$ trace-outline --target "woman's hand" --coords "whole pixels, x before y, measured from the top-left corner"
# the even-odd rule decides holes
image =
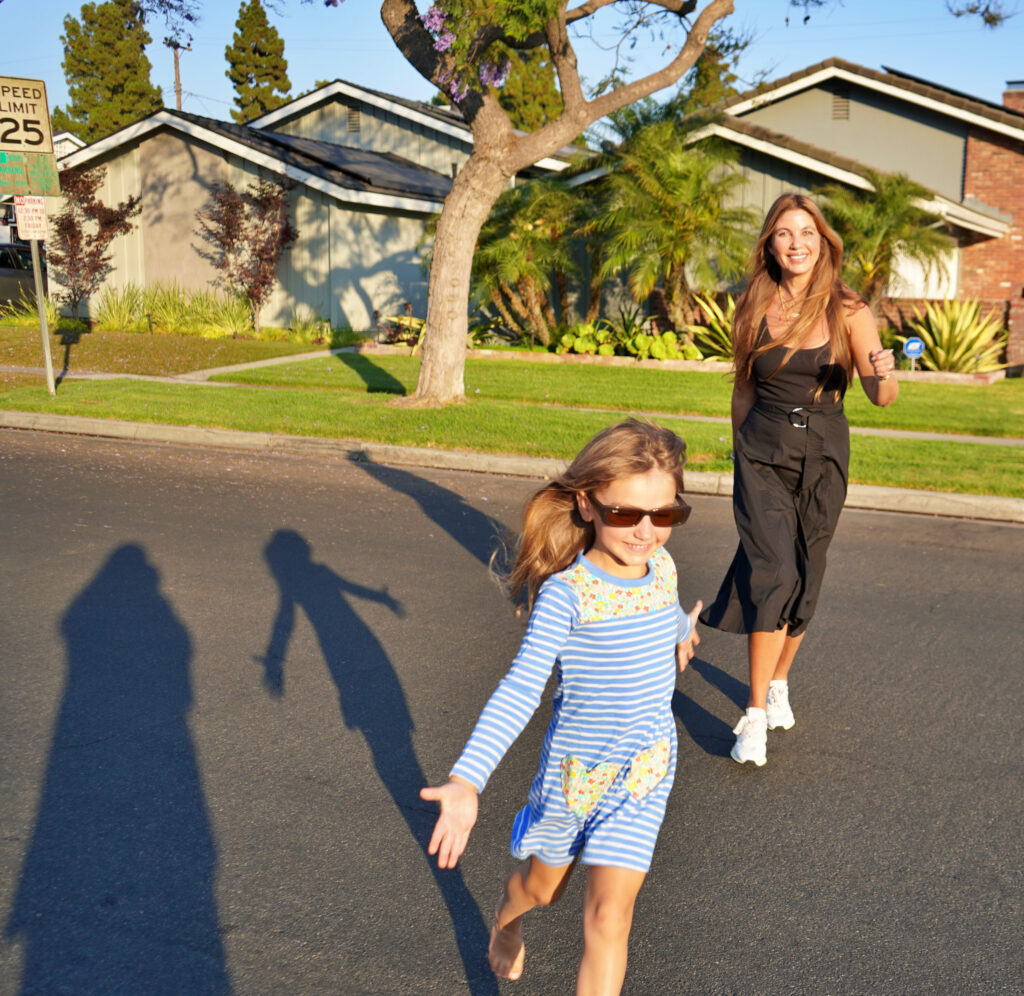
[[[885,381],[892,375],[895,369],[895,363],[894,354],[892,349],[877,349],[869,351],[869,359],[875,378],[879,381]]]
[[[420,789],[420,797],[427,801],[440,802],[441,812],[434,829],[428,848],[429,855],[437,854],[439,868],[454,868],[465,849],[478,812],[478,794],[476,788],[469,781],[453,775],[444,785]]]
[[[703,605],[702,601],[698,600],[693,609],[688,615],[691,622],[688,638],[676,645],[676,655],[679,672],[683,672],[691,659],[695,656],[695,648],[701,643],[697,628],[698,617]]]

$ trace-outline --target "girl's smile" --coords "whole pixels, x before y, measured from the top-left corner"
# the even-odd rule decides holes
[[[821,237],[813,218],[808,212],[800,209],[793,209],[782,213],[770,239],[769,246],[782,271],[783,277],[797,278],[812,272],[821,252]]]

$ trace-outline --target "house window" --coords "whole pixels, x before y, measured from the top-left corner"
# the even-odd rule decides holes
[[[354,134],[358,135],[360,133],[361,123],[360,112],[358,108],[350,106],[347,110],[347,125],[346,129],[348,134]]]
[[[831,116],[832,120],[848,120],[850,104],[848,93],[844,91],[840,91],[832,93],[831,106]]]

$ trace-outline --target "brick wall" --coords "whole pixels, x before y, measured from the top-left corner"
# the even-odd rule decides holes
[[[1012,218],[1009,232],[1002,238],[990,239],[962,248],[960,296],[1005,301],[1010,338],[1007,360],[1012,366],[1024,362],[1024,302],[1021,296],[1024,283],[1024,143],[990,131],[971,128],[969,132],[965,157],[964,196],[976,198]]]

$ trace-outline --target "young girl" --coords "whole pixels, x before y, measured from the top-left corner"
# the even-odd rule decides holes
[[[524,913],[558,900],[577,861],[588,866],[584,912],[584,952],[578,974],[576,994],[618,994],[624,978],[634,903],[651,861],[676,766],[676,732],[671,707],[676,665],[683,671],[698,641],[694,626],[700,602],[688,617],[678,603],[676,568],[664,545],[673,526],[686,522],[691,508],[682,500],[685,444],[677,435],[656,425],[629,419],[595,435],[561,476],[532,496],[508,582],[512,596],[525,592],[532,610],[527,632],[511,668],[489,700],[446,785],[421,790],[422,799],[439,801],[441,810],[429,847],[443,869],[456,866],[477,817],[477,799],[499,762],[536,710],[552,666],[557,676],[552,715],[526,805],[514,819],[511,850],[523,863],[509,877],[493,920],[488,960],[498,976],[517,980],[523,972],[525,951],[520,928]]]

